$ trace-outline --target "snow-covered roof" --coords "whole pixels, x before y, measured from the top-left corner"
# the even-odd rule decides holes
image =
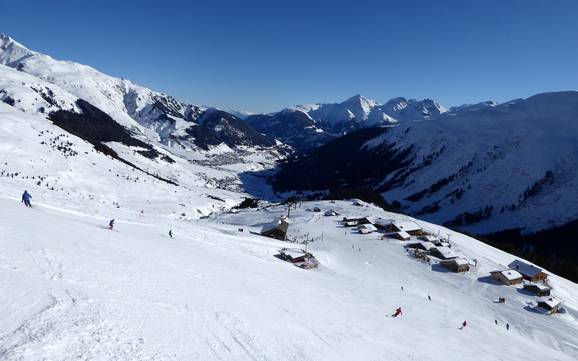
[[[436,242],[440,240],[435,236],[429,235],[425,236],[420,237],[420,239],[422,239],[428,242]]]
[[[288,223],[286,219],[284,218],[280,218],[272,222],[268,223],[262,226],[261,233],[269,231],[274,229],[278,227],[283,223]]]
[[[442,247],[435,247],[437,250],[445,259],[456,258],[458,257],[450,248],[445,246],[440,246]]]
[[[408,233],[404,231],[400,231],[398,232],[393,232],[388,234],[388,236],[396,237],[404,239],[410,239],[411,237],[412,236]]]
[[[430,250],[433,248],[435,248],[435,245],[432,243],[427,241],[423,241],[421,242],[417,242],[422,245],[424,249],[429,251]]]
[[[496,271],[492,272],[492,273],[496,272],[502,274],[507,280],[511,281],[522,278],[523,277],[518,271],[511,269],[506,269],[508,270]]]
[[[543,270],[539,268],[519,260],[514,261],[508,265],[508,267],[517,271],[523,275],[530,277],[533,277],[537,275]]]
[[[387,226],[392,224],[395,223],[395,220],[378,217],[374,219],[374,224],[381,226]]]
[[[469,263],[467,259],[463,258],[456,258],[452,260],[455,263],[460,266],[465,265],[469,265]]]
[[[559,300],[553,297],[546,297],[548,298],[543,298],[539,299],[539,303],[542,303],[546,305],[551,308],[553,308],[558,306],[562,303]]]
[[[533,287],[538,289],[542,291],[550,290],[551,288],[544,284],[531,283],[529,284],[524,285],[525,288],[531,288]]]
[[[395,227],[399,229],[401,231],[410,232],[414,231],[418,231],[422,229],[416,222],[406,221],[404,222],[396,222],[394,223]]]
[[[374,225],[370,224],[364,224],[359,226],[358,225],[358,230],[362,233],[370,233],[376,231],[377,229]]]

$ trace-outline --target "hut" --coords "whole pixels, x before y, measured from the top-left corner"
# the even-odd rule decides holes
[[[490,272],[491,277],[497,281],[506,285],[511,285],[518,284],[522,283],[523,277],[518,271],[510,269],[506,269],[508,270],[494,271]]]
[[[508,265],[508,267],[517,271],[523,276],[523,278],[532,282],[537,282],[542,281],[542,282],[546,280],[548,275],[541,269],[537,267],[524,262],[519,260],[516,260]]]
[[[465,272],[469,271],[469,263],[466,259],[462,258],[451,258],[453,259],[448,259],[442,260],[438,263],[442,266],[452,271],[457,273],[461,272]]]
[[[419,236],[418,239],[422,241],[430,242],[436,246],[442,246],[444,245],[442,240],[435,236],[431,235],[425,235],[423,236]]]
[[[433,243],[429,242],[421,241],[423,242],[418,242],[409,244],[405,246],[406,248],[417,249],[425,251],[429,251],[434,248],[435,248],[435,245]]]
[[[379,219],[375,221],[375,225],[379,228],[386,232],[400,232],[402,231],[415,236],[422,236],[426,234],[421,227],[417,223],[412,221],[408,221],[402,222],[389,219]]]
[[[445,260],[454,259],[458,257],[449,247],[441,246],[443,247],[435,247],[432,249],[430,251],[432,255],[440,259]]]
[[[373,233],[373,232],[377,231],[377,229],[374,225],[370,224],[363,224],[359,226],[357,228],[360,233],[365,234]]]
[[[561,304],[561,302],[557,299],[553,297],[549,297],[547,298],[543,298],[538,301],[537,306],[539,308],[543,309],[546,313],[550,315],[555,313],[559,311]]]
[[[385,238],[390,238],[397,239],[402,241],[406,241],[411,239],[411,237],[409,233],[402,231],[398,231],[400,232],[395,232],[389,233],[383,236],[382,239]]]
[[[277,254],[273,256],[287,262],[289,262],[298,267],[305,269],[309,269],[318,267],[319,263],[318,261],[312,254],[302,250],[297,250],[283,249]]]
[[[530,284],[525,284],[522,289],[537,296],[550,296],[551,288],[543,284],[542,284],[528,283]]]
[[[341,222],[341,224],[345,227],[353,227],[366,224],[373,224],[374,220],[370,217],[352,218],[350,218],[344,217]]]
[[[260,235],[281,240],[285,240],[289,224],[286,218],[282,217],[277,220],[277,221],[264,225],[262,229]]]

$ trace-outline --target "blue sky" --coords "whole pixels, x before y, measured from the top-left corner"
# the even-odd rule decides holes
[[[224,108],[266,112],[301,103],[314,102],[336,102],[358,93],[382,102],[397,96],[435,99],[447,106],[486,100],[504,101],[546,91],[578,89],[578,1],[569,0],[549,1],[531,0],[441,1],[255,1],[249,0],[227,1],[121,1],[0,1],[2,16],[0,29],[28,47],[59,58],[85,63],[111,75],[123,76],[135,82],[191,102]]]

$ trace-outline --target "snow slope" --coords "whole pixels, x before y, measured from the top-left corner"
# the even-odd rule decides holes
[[[209,154],[186,152],[171,156],[175,163],[168,163],[158,158],[149,159],[138,154],[138,148],[116,143],[108,144],[123,158],[140,166],[141,171],[95,150],[91,144],[64,131],[40,115],[26,114],[0,101],[0,193],[17,195],[27,188],[35,199],[82,211],[89,207],[91,213],[109,217],[120,217],[135,214],[145,218],[149,215],[139,212],[155,198],[154,213],[161,214],[168,219],[185,218],[198,218],[220,209],[228,209],[241,201],[245,195],[243,188],[252,186],[251,180],[239,180],[239,174],[248,171],[255,171],[267,168],[271,155],[265,150],[258,154],[250,152],[241,157],[237,151],[232,158],[230,149],[225,149],[219,154]],[[158,178],[173,180],[176,186]]]
[[[175,239],[167,237],[168,225],[160,218],[145,222],[134,219],[118,220],[114,232],[103,228],[108,219],[73,212],[38,203],[31,210],[20,206],[17,199],[0,198],[0,318],[0,359],[5,360],[192,360],[530,360],[575,360],[578,355],[578,286],[551,274],[555,294],[563,300],[567,313],[548,317],[523,308],[534,299],[508,287],[477,280],[494,269],[510,262],[512,257],[472,239],[427,223],[419,223],[435,232],[450,233],[454,249],[470,258],[478,258],[479,269],[463,275],[442,272],[408,257],[400,242],[378,240],[376,235],[360,235],[338,227],[335,218],[306,211],[305,207],[333,208],[343,215],[371,215],[406,219],[370,206],[356,207],[347,202],[306,204],[292,212],[290,237],[316,239],[307,246],[323,264],[317,270],[301,270],[272,256],[286,243],[247,233],[287,211],[282,207],[242,211],[235,215],[224,214],[211,219],[174,224]],[[404,315],[396,319],[388,316],[400,305]],[[492,303],[497,297],[506,297],[506,304]],[[458,329],[464,319],[469,323],[463,331]]]

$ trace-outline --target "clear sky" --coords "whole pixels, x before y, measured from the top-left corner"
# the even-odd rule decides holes
[[[396,96],[436,99],[446,106],[489,100],[504,101],[546,91],[578,89],[578,0],[533,0],[377,1],[349,0],[317,1],[313,0],[269,1],[182,1],[170,0],[26,1],[0,0],[0,30],[32,49],[63,59],[85,63],[111,75],[122,76],[135,82],[194,103],[233,109],[266,112],[301,103],[341,101],[355,94],[363,94],[381,102]]]

